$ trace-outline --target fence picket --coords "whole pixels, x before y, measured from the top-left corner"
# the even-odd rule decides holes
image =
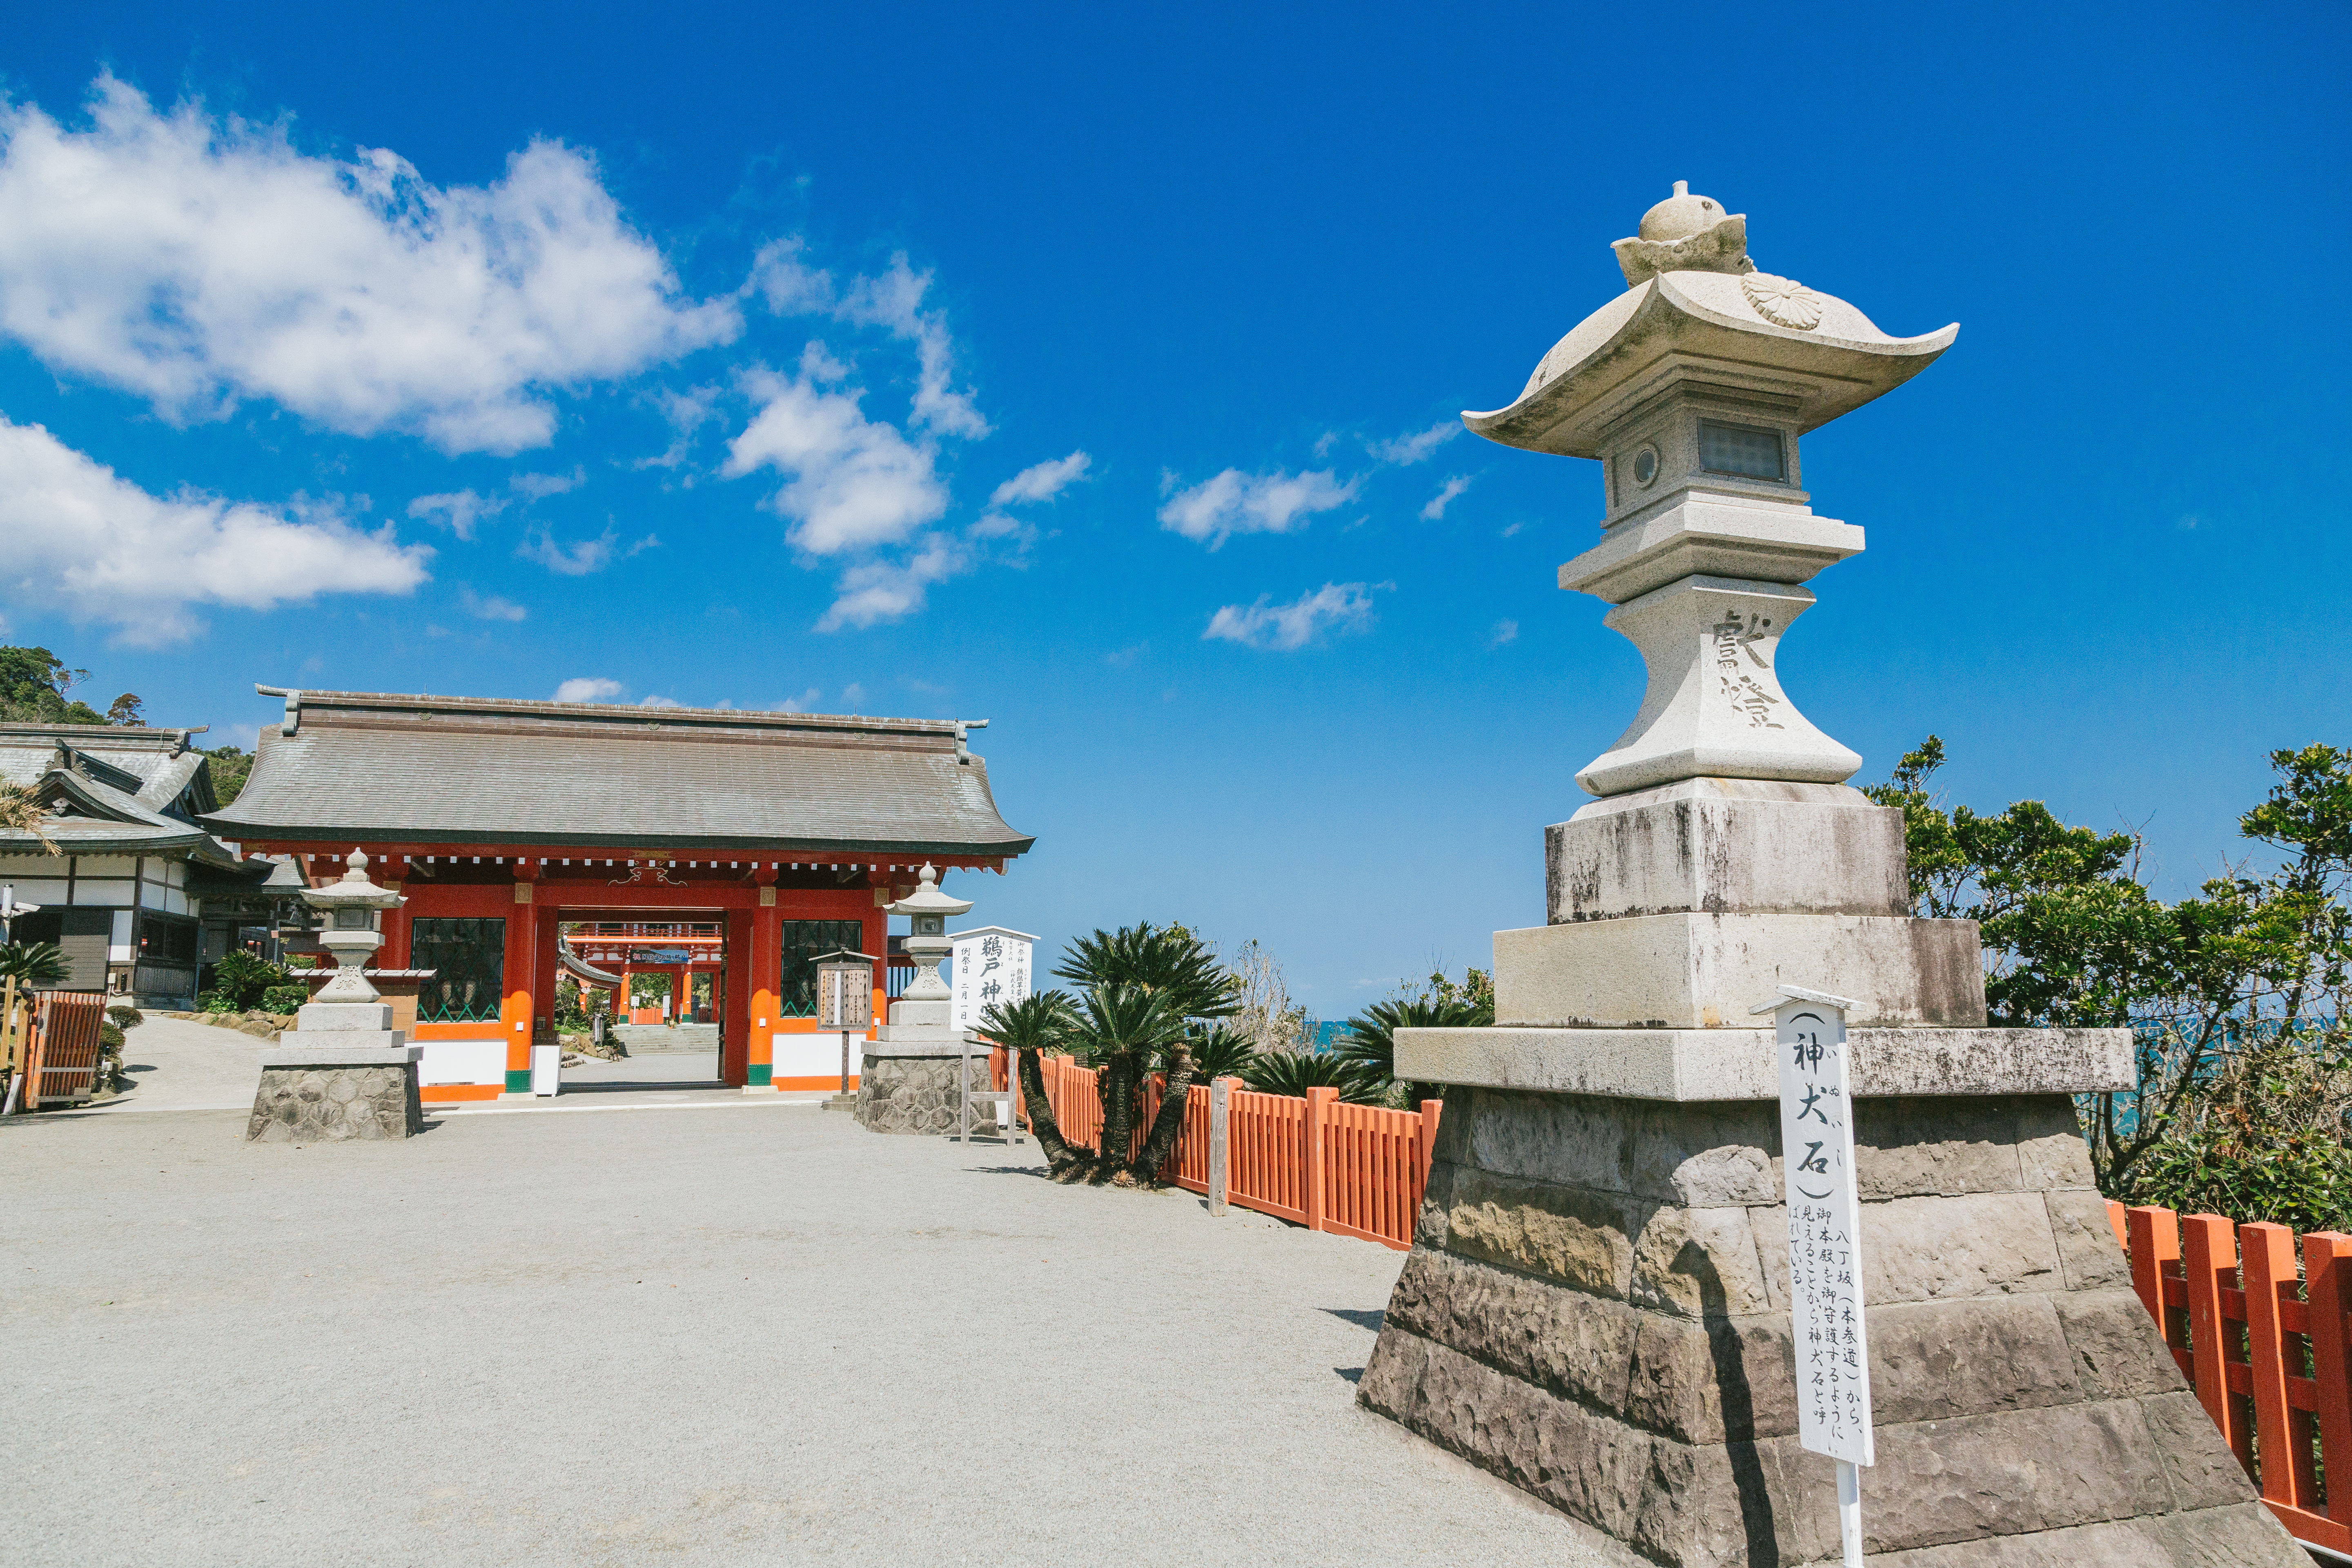
[[[2325,1499],[2322,1475],[2352,1479],[2352,1387],[2347,1384],[2352,1356],[2352,1237],[2325,1231],[2302,1237],[2303,1276],[2298,1298],[2294,1237],[2287,1227],[2262,1222],[2239,1226],[2214,1215],[2181,1217],[2157,1206],[2135,1206],[2126,1212],[2127,1249],[2136,1289],[2215,1423],[2272,1510],[2298,1540],[2336,1552],[2352,1554],[2352,1480],[2339,1481],[2341,1493]]]
[[[1318,1089],[1303,1099],[1247,1091],[1237,1079],[1227,1082],[1223,1170],[1226,1202],[1309,1226],[1369,1240],[1400,1250],[1410,1248],[1433,1155],[1442,1102],[1425,1100],[1417,1111],[1340,1103],[1336,1089]],[[1046,1099],[1066,1140],[1075,1146],[1097,1146],[1102,1122],[1098,1074],[1062,1056],[1039,1058]],[[1160,1176],[1188,1190],[1207,1194],[1211,1178],[1212,1098],[1208,1086],[1196,1084],[1188,1092],[1182,1135]],[[1143,1113],[1135,1134],[1139,1150],[1162,1098],[1157,1079],[1145,1085]]]

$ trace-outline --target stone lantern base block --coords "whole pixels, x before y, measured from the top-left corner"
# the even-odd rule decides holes
[[[1674,1568],[1833,1563],[1839,1559],[1833,1465],[1799,1447],[1775,1104],[1768,1101],[1683,1103],[1459,1087],[1449,1089],[1420,1226],[1359,1390],[1360,1402]],[[2154,1564],[2299,1568],[2307,1559],[2270,1516],[2179,1372],[2134,1293],[2063,1094],[1859,1100],[1855,1112],[1877,1460],[1862,1484],[1867,1554],[1890,1568],[2101,1568]]]
[[[246,1139],[249,1142],[308,1143],[405,1139],[424,1131],[415,1047],[397,1047],[391,1049],[328,1052],[292,1050],[267,1053]]]
[[[863,1058],[855,1110],[858,1122],[877,1132],[940,1135],[954,1132],[960,1124],[961,1051],[957,1054],[929,1054],[909,1056],[866,1054]]]

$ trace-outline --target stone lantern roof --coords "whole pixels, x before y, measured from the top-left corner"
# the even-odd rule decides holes
[[[919,886],[913,893],[887,907],[887,913],[905,916],[930,915],[947,918],[967,914],[974,906],[970,900],[958,900],[945,894],[937,885],[939,873],[933,866],[927,864],[920,870]]]
[[[1892,390],[1932,363],[1957,338],[1957,323],[1919,337],[1890,337],[1847,300],[1758,269],[1747,252],[1746,220],[1677,183],[1675,195],[1645,213],[1638,234],[1612,246],[1630,287],[1578,324],[1543,356],[1517,399],[1499,410],[1462,414],[1468,428],[1501,444],[1570,457],[1603,458],[1612,428],[1677,381],[1696,379],[1773,400],[1799,432],[1811,430]]]

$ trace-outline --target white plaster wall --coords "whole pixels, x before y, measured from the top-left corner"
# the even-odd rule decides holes
[[[812,1033],[775,1033],[772,1037],[772,1078],[838,1077],[842,1066],[841,1034],[837,1031]],[[850,1070],[854,1079],[858,1074],[866,1033],[855,1032],[852,1036]]]
[[[502,1039],[494,1039],[426,1040],[418,1042],[422,1051],[419,1062],[419,1085],[488,1084],[504,1086],[506,1046]]]

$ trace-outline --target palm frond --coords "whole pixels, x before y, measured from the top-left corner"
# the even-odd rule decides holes
[[[1205,942],[1183,926],[1158,926],[1147,921],[1113,931],[1099,930],[1072,942],[1054,974],[1088,991],[1123,985],[1168,995],[1181,1018],[1211,1019],[1231,1016],[1239,1007],[1238,984]]]
[[[1351,1103],[1376,1104],[1384,1099],[1387,1086],[1360,1062],[1332,1052],[1264,1052],[1255,1054],[1240,1073],[1250,1089],[1260,1092],[1304,1097],[1309,1088],[1328,1087],[1339,1089],[1339,1099]]]

